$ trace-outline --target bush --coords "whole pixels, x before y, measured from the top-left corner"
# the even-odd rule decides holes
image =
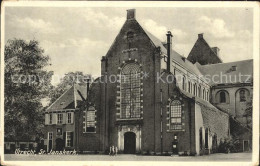
[[[231,153],[229,152],[235,153],[239,151],[239,141],[238,141],[235,139],[229,138],[225,138],[223,142],[223,140],[221,140],[219,145],[218,148],[218,152],[223,153]]]
[[[150,150],[147,150],[145,154],[146,155],[151,155]]]
[[[161,155],[163,156],[171,156],[171,155],[167,150],[166,152]]]

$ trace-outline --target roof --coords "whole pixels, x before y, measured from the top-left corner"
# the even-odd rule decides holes
[[[248,60],[238,61],[236,62],[222,63],[206,65],[201,65],[197,63],[195,64],[204,76],[212,78],[213,79],[208,79],[210,85],[222,84],[241,83],[250,83],[252,82],[253,70],[253,60],[252,59]]]
[[[217,52],[219,52],[216,50],[220,50],[216,47],[210,47],[209,45],[203,37],[203,34],[199,34],[198,37],[198,38],[191,50],[187,58],[189,60],[193,63],[193,64],[197,62],[201,64],[202,65],[211,64],[222,63],[222,61]],[[215,52],[213,49],[215,49],[216,48]]]
[[[187,92],[180,88],[178,89],[182,92],[181,93],[190,98],[194,98],[195,102],[199,104],[201,104],[206,107],[213,110],[218,111],[220,111],[227,114],[227,112],[225,112],[221,110],[220,110],[213,105],[209,102],[204,100],[199,97],[194,96],[194,95]]]
[[[202,75],[201,73],[195,65],[188,60],[183,56],[181,55],[173,49],[172,48],[171,64],[174,60],[176,62],[187,69],[188,71],[196,74],[197,75]],[[162,52],[167,55],[167,51],[165,47],[164,47],[162,42],[156,37],[148,31],[141,26],[141,27],[145,32],[152,42],[156,47],[160,47]]]
[[[215,54],[217,53],[213,51],[212,47],[210,47],[206,40],[204,38],[200,38],[200,42],[201,41],[207,46],[210,48],[210,52],[216,56],[221,62],[223,62],[219,55],[217,54]],[[199,39],[198,38],[198,40],[199,40]]]
[[[230,124],[230,132],[232,135],[236,135],[237,137],[237,135],[246,134],[249,136],[252,134],[252,130],[248,128],[248,127],[237,120],[230,116],[229,118]]]
[[[68,109],[73,109],[77,108],[79,103],[85,100],[87,96],[86,87],[87,86],[77,85],[79,84],[75,84],[72,86],[65,92],[48,108],[47,107],[47,111],[54,111]]]

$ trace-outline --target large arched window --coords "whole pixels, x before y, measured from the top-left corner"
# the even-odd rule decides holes
[[[171,102],[170,107],[170,129],[173,130],[178,130],[182,129],[181,121],[182,115],[182,109],[181,102],[179,100],[175,100]]]
[[[121,84],[120,88],[121,94],[121,113],[120,117],[123,119],[136,118],[140,118],[140,98],[141,94],[140,89],[140,82],[141,84],[140,77],[141,71],[139,66],[135,63],[129,63],[124,66],[121,71]]]
[[[230,99],[228,91],[224,90],[221,90],[217,92],[215,98],[215,103],[222,103],[226,104],[230,103]]]
[[[220,100],[219,98],[220,103],[226,103],[226,95],[224,91],[221,91],[220,94]]]

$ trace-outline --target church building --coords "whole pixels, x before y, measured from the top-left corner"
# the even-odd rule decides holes
[[[240,141],[243,150],[249,149],[251,141],[250,135],[251,131],[247,125],[248,120],[244,115],[247,104],[251,100],[253,91],[252,87],[253,61],[249,60],[237,62],[223,63],[219,56],[219,49],[215,47],[211,48],[203,38],[203,34],[199,34],[198,38],[187,59],[172,48],[172,35],[169,30],[166,34],[166,42],[162,42],[138,23],[135,9],[129,9],[126,20],[107,53],[101,58],[101,76],[85,86],[75,84],[51,105],[45,112],[45,143],[47,151],[54,150],[75,150],[82,153],[93,152],[106,152],[110,146],[116,146],[120,153],[133,154],[140,154],[151,153],[162,154],[167,152],[175,154],[203,155],[217,152],[218,146],[224,139],[231,137],[235,133]],[[206,76],[224,73],[233,76],[242,72],[245,75],[250,75],[248,79],[224,82],[220,79],[215,82],[207,80]],[[241,132],[235,132],[237,129],[236,124]]]

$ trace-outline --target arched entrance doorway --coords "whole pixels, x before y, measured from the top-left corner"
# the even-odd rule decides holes
[[[64,148],[65,144],[63,139],[59,138],[57,138],[55,142],[56,142],[56,151],[60,151],[64,150]]]
[[[124,135],[124,153],[127,154],[135,154],[136,152],[136,134],[132,132],[126,132]]]

